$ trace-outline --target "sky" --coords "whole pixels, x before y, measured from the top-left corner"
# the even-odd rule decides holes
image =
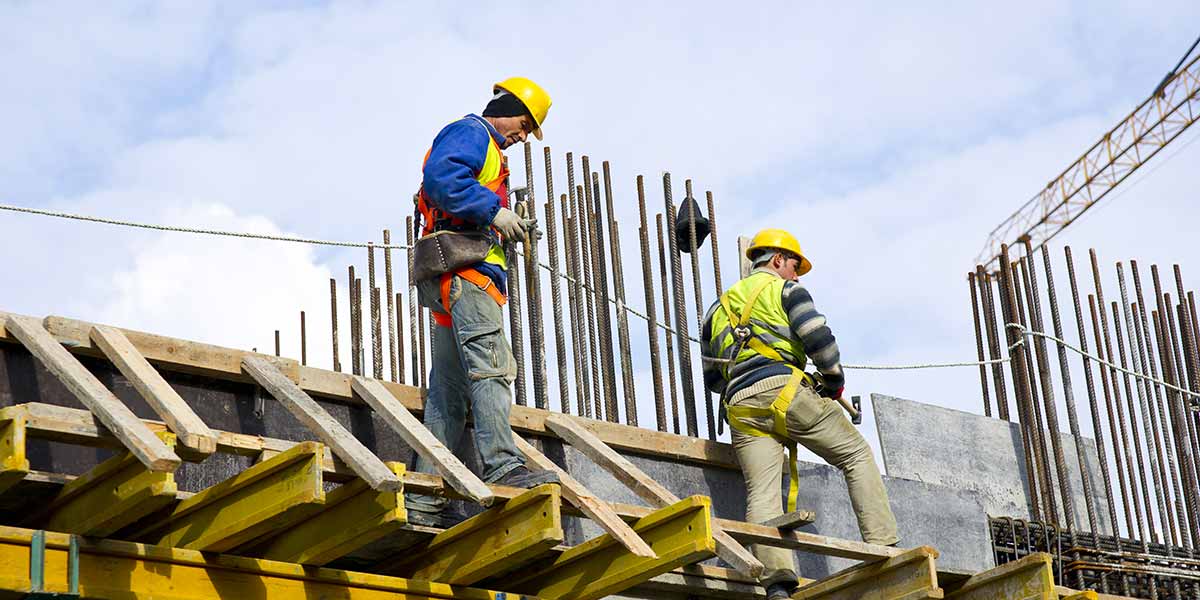
[[[359,242],[401,235],[427,146],[441,126],[486,104],[492,82],[517,74],[539,81],[555,99],[544,129],[554,160],[555,193],[566,192],[565,151],[611,163],[629,306],[643,309],[635,177],[644,174],[650,211],[662,212],[662,174],[671,173],[677,202],[687,178],[715,197],[724,284],[732,283],[737,268],[736,237],[770,226],[791,229],[816,267],[804,280],[834,332],[846,363],[886,365],[975,359],[975,342],[965,277],[990,232],[1145,98],[1195,38],[1200,4],[1115,2],[905,3],[577,3],[552,7],[530,2],[432,4],[368,2],[87,2],[0,2],[0,64],[7,86],[0,98],[0,203],[144,222]],[[342,362],[347,365],[346,266],[367,272],[364,250],[144,231],[0,212],[0,310],[40,316],[54,314],[239,348],[270,351],[278,328],[285,355],[299,357],[299,310],[307,313],[309,364],[329,367],[329,277],[338,280]],[[1053,242],[1056,261],[1064,244],[1097,249],[1108,273],[1117,259],[1182,266],[1185,276],[1200,272],[1200,252],[1191,240],[1199,131],[1189,131]],[[848,371],[848,394],[884,393],[981,414],[977,368],[892,372]],[[641,423],[653,425],[646,327],[635,318],[631,330]],[[535,198],[546,200],[541,144],[533,144]],[[715,298],[707,245],[701,263],[704,306]],[[509,149],[516,186],[525,183],[522,150]]]

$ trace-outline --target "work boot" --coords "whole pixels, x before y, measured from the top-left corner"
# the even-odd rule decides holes
[[[547,483],[559,483],[558,475],[554,471],[546,470],[532,471],[522,465],[510,471],[494,482],[496,484],[528,489]]]
[[[785,600],[791,597],[797,587],[795,582],[777,582],[767,586],[766,591],[768,600]]]

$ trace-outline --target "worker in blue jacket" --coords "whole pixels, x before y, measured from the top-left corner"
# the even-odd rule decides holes
[[[552,101],[542,88],[526,78],[514,77],[495,84],[492,97],[481,116],[470,114],[444,127],[434,140],[423,165],[423,182],[416,201],[424,222],[422,236],[441,231],[486,232],[493,242],[484,260],[418,283],[418,295],[422,306],[430,309],[436,324],[432,338],[432,365],[423,423],[447,448],[457,448],[464,432],[468,411],[473,419],[475,445],[482,463],[482,480],[526,489],[557,480],[557,475],[549,471],[530,471],[515,445],[510,425],[511,386],[516,374],[515,360],[503,330],[502,306],[507,302],[506,260],[502,241],[523,241],[536,222],[519,217],[509,206],[507,185],[508,169],[502,150],[527,139],[528,134],[542,140],[541,128]],[[411,494],[406,499],[409,523],[446,528],[463,516],[443,514],[447,501],[440,497]],[[436,468],[426,457],[417,456],[413,470],[436,474]]]

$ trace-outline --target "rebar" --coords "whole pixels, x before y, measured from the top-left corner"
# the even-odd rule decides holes
[[[699,263],[699,247],[695,225],[697,216],[694,212],[688,219],[688,232],[691,251],[689,255],[691,264],[693,285],[694,305],[696,315],[697,331],[702,331],[705,309],[702,296],[702,292]],[[709,440],[716,440],[716,430],[714,408],[711,393],[706,386],[701,386],[703,390],[707,430]],[[692,207],[698,212],[698,204],[694,199],[691,179],[685,179],[685,189],[686,197],[684,205]],[[686,201],[691,200],[691,205]]]
[[[1152,502],[1147,484],[1147,477],[1140,437],[1137,428],[1136,409],[1128,375],[1123,373],[1123,382],[1127,407],[1130,416],[1129,429],[1133,442],[1132,450],[1135,459],[1134,464],[1137,470],[1138,476],[1137,480],[1140,484],[1145,529],[1139,532],[1143,547],[1151,541],[1157,542],[1157,538],[1154,532]],[[1125,343],[1121,328],[1120,304],[1116,301],[1111,301],[1110,306],[1112,311],[1118,356],[1120,360],[1119,364],[1122,369],[1130,369],[1126,356]]]
[[[560,265],[558,255],[557,228],[555,222],[555,210],[553,197],[549,197],[545,205],[547,244],[551,274],[550,284],[551,288],[552,314],[555,332],[555,352],[558,369],[556,375],[559,389],[560,411],[567,414],[571,414],[568,378],[567,354],[562,312],[560,281]],[[549,182],[550,178],[550,150],[546,148],[546,160],[548,187],[548,196],[552,187]]]
[[[305,311],[300,311],[300,339],[301,361],[301,365],[307,365],[307,345],[306,322]]]
[[[411,355],[412,382],[414,386],[420,386],[422,374],[419,357],[420,355],[418,329],[418,305],[416,288],[413,276],[414,259],[412,250],[415,235],[414,226],[414,221],[412,217],[406,217],[406,240],[409,248],[406,250],[408,271],[406,279],[409,291],[408,300],[409,322],[410,329],[409,334],[409,340]]]
[[[586,353],[584,363],[588,368],[585,379],[588,383],[589,401],[588,416],[603,420],[602,382],[597,351],[597,336],[594,285],[589,236],[587,223],[589,211],[586,207],[584,185],[575,185],[573,158],[571,153],[567,153],[567,175],[572,197],[576,235],[577,279],[580,283],[579,292],[581,296],[580,306],[586,318],[587,334],[584,344]],[[585,170],[583,177],[586,184],[588,176]]]
[[[1044,420],[1042,409],[1037,400],[1039,396],[1037,379],[1034,374],[1039,372],[1035,366],[1036,344],[1027,338],[1033,346],[1025,354],[1027,383],[1030,393],[1027,413],[1030,417],[1030,424],[1032,428],[1040,482],[1049,523],[1061,524],[1056,501],[1053,480],[1054,471],[1051,465],[1052,455],[1046,444],[1047,425]],[[1024,297],[1029,298],[1033,296],[1027,262],[1018,257],[1017,264],[1013,270],[1014,281],[1023,283]],[[1018,321],[1024,328],[1032,325],[1032,314],[1027,312],[1023,303],[1022,288],[1018,288],[1015,293]]]
[[[984,321],[986,328],[989,347],[989,356],[994,361],[998,361],[1001,357],[1001,351],[995,316],[995,302],[991,282],[991,276],[987,274],[982,265],[976,265],[976,282],[980,287],[980,296],[984,309]],[[993,385],[996,392],[997,411],[999,418],[1009,422],[1010,418],[1003,367],[1000,362],[993,362],[992,367]]]
[[[391,252],[391,241],[390,230],[384,228],[383,233],[385,273],[386,315],[387,334],[389,365],[389,379],[393,382],[398,382],[398,358],[396,340],[396,320],[394,298],[395,296]]]
[[[1184,499],[1187,519],[1188,547],[1194,549],[1200,545],[1200,481],[1194,468],[1194,457],[1192,453],[1191,440],[1193,432],[1188,424],[1186,402],[1181,394],[1173,393],[1174,401],[1169,405],[1174,431],[1184,489]],[[1169,358],[1175,368],[1172,373],[1175,384],[1182,387],[1187,380],[1180,351],[1182,327],[1186,317],[1186,312],[1182,304],[1175,306],[1176,314],[1167,320],[1170,335],[1169,340],[1171,351]],[[1165,303],[1170,306],[1170,294],[1164,294]],[[1179,317],[1180,327],[1176,327],[1175,317]]]
[[[713,264],[713,273],[715,294],[718,299],[724,291],[722,283],[721,271],[719,255],[716,219],[714,199],[712,191],[706,191],[706,195],[709,225],[709,237],[711,241]]]
[[[1027,350],[1023,344],[1018,344],[1022,337],[1013,327],[1005,327],[1005,331],[1009,353],[1023,442],[1025,446],[1026,473],[1029,492],[1030,513],[1034,520],[1041,520],[1041,507],[1045,503],[1039,500],[1039,492],[1042,487],[1042,478],[1039,472],[1040,464],[1031,426],[1029,381],[1025,372],[1026,366],[1025,355]],[[1004,323],[1017,323],[1016,287],[1008,256],[1008,245],[1002,244],[999,266],[1001,304],[1004,310]]]
[[[1118,396],[1115,409],[1112,396],[1110,392],[1108,371],[1103,364],[1097,366],[1101,376],[1102,389],[1105,399],[1110,429],[1112,433],[1113,454],[1122,500],[1122,506],[1125,518],[1127,535],[1132,538],[1136,536],[1133,516],[1136,506],[1131,503],[1129,491],[1126,484],[1126,464],[1124,459],[1128,457],[1127,446],[1121,446],[1121,440],[1124,435],[1124,429],[1118,425],[1116,408],[1120,407]],[[1097,310],[1095,295],[1088,294],[1088,300],[1097,351],[1097,355],[1111,363],[1113,359],[1105,357],[1103,350],[1101,327],[1098,320],[1098,314],[1104,314]],[[1114,535],[1119,536],[1119,529],[1114,529]],[[1107,340],[1107,330],[1103,333]],[[1128,485],[1133,486],[1132,479]]]
[[[534,402],[536,407],[545,410],[548,406],[547,374],[545,356],[544,322],[542,314],[541,278],[538,263],[538,235],[536,231],[529,231],[524,243],[527,302],[529,325],[531,366]],[[529,142],[524,142],[524,149],[526,184],[526,200],[527,218],[537,220],[531,144]],[[552,191],[548,191],[548,198],[552,198]]]
[[[359,338],[360,332],[358,310],[356,299],[356,279],[354,265],[348,266],[348,297],[350,305],[350,322],[351,366],[352,374],[357,375],[361,375],[359,358]]]
[[[1200,372],[1200,356],[1197,352],[1196,339],[1197,326],[1194,310],[1189,312],[1188,307],[1191,303],[1191,293],[1185,293],[1180,268],[1177,263],[1173,268],[1175,276],[1178,298],[1181,307],[1180,326],[1180,340],[1189,389],[1194,392],[1200,391],[1200,381],[1197,376]],[[1200,486],[1200,436],[1200,431],[1192,420],[1193,411],[1189,408],[1191,404],[1189,399],[1181,396],[1180,403],[1181,413],[1186,424],[1193,460],[1190,468],[1197,476],[1197,485]],[[1197,502],[1200,507],[1200,489],[1196,489]],[[1200,510],[1196,518],[1200,521]],[[1196,543],[1200,548],[1200,538]]]
[[[619,226],[615,214],[609,161],[603,161],[602,168],[606,206],[610,227],[610,248],[613,271],[614,290],[617,298],[616,310],[620,359],[626,418],[626,425],[638,426],[638,420],[632,361],[624,278]]]
[[[594,293],[597,297],[596,305],[597,325],[599,336],[601,374],[603,378],[604,418],[613,423],[619,422],[612,331],[611,314],[609,310],[609,297],[607,266],[605,251],[604,219],[601,204],[598,174],[590,170],[589,157],[581,156],[581,162],[587,185],[584,193],[588,211],[592,257]]]
[[[692,437],[698,437],[697,411],[687,322],[681,260],[679,254],[675,220],[675,207],[672,200],[670,173],[664,173],[663,178],[666,226],[668,241],[668,250],[670,254],[676,330],[679,344],[680,378],[683,389],[683,399],[688,435]]]
[[[1091,366],[1091,362],[1087,355],[1088,351],[1088,344],[1085,323],[1082,310],[1071,249],[1068,245],[1064,250],[1074,311],[1076,318],[1079,344],[1084,354],[1082,358],[1083,370],[1093,432],[1097,450],[1097,455],[1113,536],[1118,539],[1118,552],[1120,548],[1120,531],[1115,504],[1101,417]],[[1098,544],[1098,528],[1093,526],[1093,540]],[[1082,453],[1082,446],[1077,442],[1077,447]],[[1080,472],[1088,470],[1082,467]]]
[[[520,268],[517,259],[516,243],[511,240],[505,240],[504,249],[506,255],[507,273],[507,291],[511,347],[516,373],[514,384],[515,396],[515,404],[522,406],[527,406],[524,340],[524,336],[521,311]]]
[[[371,342],[372,376],[376,379],[382,379],[382,350],[380,308],[380,300],[376,285],[375,250],[373,242],[368,242],[368,294]]]
[[[1164,459],[1163,449],[1164,445],[1159,424],[1161,415],[1159,411],[1162,401],[1158,386],[1143,380],[1143,384],[1146,391],[1146,402],[1149,419],[1144,421],[1147,431],[1147,445],[1153,448],[1152,458],[1162,487],[1162,497],[1158,498],[1164,541],[1169,539],[1171,544],[1178,544],[1178,533],[1175,525],[1167,464]],[[1139,272],[1135,261],[1131,261],[1130,266],[1135,286],[1135,295],[1136,301],[1131,308],[1133,312],[1137,343],[1136,347],[1138,359],[1143,374],[1149,373],[1154,379],[1158,379],[1158,370],[1150,340],[1151,333],[1147,319]]]
[[[274,355],[278,357],[281,356],[280,330],[274,330]]]
[[[1164,486],[1168,486],[1167,495],[1169,514],[1172,518],[1171,525],[1171,543],[1178,544],[1180,539],[1187,537],[1186,510],[1184,506],[1183,491],[1173,439],[1166,414],[1169,390],[1156,384],[1154,409],[1157,419],[1155,427],[1156,443],[1159,437],[1166,454],[1166,469],[1170,482],[1164,481]],[[1172,381],[1174,373],[1168,379],[1168,371],[1173,369],[1165,354],[1169,349],[1164,345],[1168,338],[1165,320],[1170,313],[1169,304],[1163,304],[1162,288],[1157,265],[1150,265],[1157,310],[1151,310],[1152,317],[1156,312],[1161,322],[1155,322],[1155,337],[1151,339],[1151,330],[1147,321],[1136,265],[1131,260],[1131,267],[1135,276],[1135,292],[1138,297],[1139,311],[1145,343],[1145,353],[1154,379],[1159,379],[1155,366],[1156,362],[1161,365],[1163,380]],[[1154,350],[1156,343],[1159,352],[1156,358]],[[1161,465],[1163,458],[1161,454],[1159,458]]]
[[[642,263],[643,284],[647,319],[647,337],[649,344],[649,354],[656,415],[656,426],[659,431],[668,431],[662,386],[663,380],[660,364],[660,351],[658,329],[656,315],[656,301],[654,295],[653,268],[649,245],[649,236],[643,175],[638,175],[636,179],[639,213],[639,238]]]
[[[403,294],[397,291],[395,294],[396,339],[397,361],[397,382],[404,385],[406,381],[404,365],[406,361],[405,346],[405,332],[403,304]]]
[[[1164,408],[1169,410],[1170,426],[1166,414],[1160,415],[1163,430],[1164,440],[1170,461],[1170,472],[1174,488],[1175,514],[1178,521],[1180,539],[1185,546],[1191,548],[1193,544],[1191,522],[1189,510],[1190,500],[1190,480],[1183,460],[1185,455],[1178,435],[1171,437],[1170,430],[1180,431],[1182,424],[1178,421],[1173,401],[1175,393],[1168,388],[1164,393]],[[1164,381],[1173,385],[1177,385],[1177,374],[1172,354],[1173,348],[1167,322],[1168,312],[1154,310],[1151,315]],[[1162,305],[1170,307],[1169,294],[1164,305],[1162,294],[1155,299]],[[1176,451],[1179,456],[1179,461],[1174,460]]]
[[[980,323],[980,312],[974,272],[968,272],[967,278],[972,307],[974,328],[977,345],[977,359],[980,363],[979,370],[984,413],[987,418],[993,416],[987,379],[987,369],[984,363],[985,358],[983,346],[983,334]]]
[[[663,323],[670,324],[672,315],[672,305],[669,294],[670,282],[667,272],[667,262],[664,238],[664,225],[662,215],[657,213],[655,217],[657,230],[662,297],[663,303]],[[681,433],[679,417],[679,400],[677,394],[677,382],[674,355],[674,346],[673,337],[669,332],[665,335],[668,370],[668,380],[670,392],[673,426],[673,431],[676,435]]]
[[[332,367],[334,371],[341,372],[342,369],[339,356],[338,339],[337,297],[337,286],[335,278],[330,278],[331,333]]]
[[[561,204],[564,239],[564,255],[566,262],[566,268],[571,279],[567,287],[569,308],[571,315],[570,322],[573,368],[576,385],[576,402],[579,416],[591,416],[590,386],[587,380],[587,366],[586,344],[584,340],[585,322],[580,291],[574,220],[570,215],[574,205],[567,203],[567,197],[564,193]]]

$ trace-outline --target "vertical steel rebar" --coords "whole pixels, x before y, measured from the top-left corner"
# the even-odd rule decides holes
[[[1108,370],[1102,363],[1098,367],[1101,378],[1102,389],[1105,399],[1110,430],[1112,434],[1113,457],[1116,469],[1120,491],[1122,496],[1122,504],[1128,537],[1135,538],[1134,513],[1137,507],[1131,502],[1129,489],[1126,484],[1126,461],[1128,457],[1127,445],[1121,443],[1124,436],[1123,416],[1119,424],[1117,418],[1117,411],[1120,407],[1119,395],[1114,406],[1113,396],[1110,390]],[[1098,311],[1095,296],[1089,294],[1088,299],[1096,347],[1096,353],[1099,358],[1112,362],[1109,358],[1105,357],[1101,328],[1098,318],[1102,311]],[[1114,535],[1120,538],[1120,529],[1114,529]],[[1131,479],[1128,486],[1134,486]],[[1112,382],[1115,390],[1115,378]],[[1102,334],[1107,337],[1107,330]]]
[[[395,295],[391,251],[391,241],[390,230],[384,228],[383,233],[385,271],[386,317],[389,364],[389,379],[393,382],[398,382],[398,360],[396,340],[396,320],[394,299]]]
[[[695,225],[698,214],[689,214],[688,225],[688,233],[691,250],[689,254],[691,265],[693,286],[694,304],[698,332],[702,330],[705,310],[703,302],[699,263],[699,252],[697,234]],[[716,430],[714,408],[711,394],[706,385],[701,385],[703,390],[707,432],[710,440],[716,440]],[[688,205],[687,200],[693,201],[691,205],[698,213],[699,207],[693,196],[692,183],[691,179],[685,179],[685,189],[686,197],[684,205]]]
[[[602,161],[602,168],[606,207],[609,221],[611,258],[614,286],[617,302],[616,310],[622,381],[627,425],[638,426],[638,419],[627,310],[621,245],[619,227],[615,214],[611,178],[610,165],[608,161]]]
[[[1005,331],[1015,392],[1017,396],[1017,406],[1025,451],[1026,475],[1029,492],[1029,505],[1032,518],[1037,521],[1042,520],[1041,506],[1045,504],[1039,498],[1039,492],[1042,485],[1042,479],[1038,473],[1040,466],[1031,425],[1032,420],[1028,411],[1030,404],[1029,380],[1025,371],[1027,363],[1025,354],[1028,350],[1022,342],[1027,338],[1007,324],[1018,324],[1016,301],[1016,287],[1008,256],[1008,245],[1002,243],[999,264],[1001,306],[1004,308]]]
[[[604,222],[598,174],[590,170],[589,157],[583,155],[581,159],[587,185],[584,196],[587,204],[593,267],[594,272],[593,283],[597,292],[596,306],[599,337],[601,374],[603,378],[604,418],[613,423],[619,422],[612,329],[608,280]]]
[[[713,262],[713,273],[715,294],[718,299],[724,291],[722,282],[718,243],[714,198],[712,191],[706,191],[707,206],[710,232],[709,236],[711,243]]]
[[[574,219],[570,215],[574,204],[568,205],[565,193],[561,203],[562,214],[564,255],[566,263],[566,269],[570,278],[567,288],[568,294],[568,306],[571,316],[569,322],[571,333],[572,351],[571,355],[575,381],[576,398],[578,414],[585,417],[591,415],[590,388],[586,379],[587,372],[586,343],[583,339],[585,330],[585,322],[580,294],[579,278],[577,262]]]
[[[538,235],[536,231],[530,231],[523,246],[525,254],[526,298],[527,312],[529,323],[529,341],[534,403],[535,407],[545,410],[548,406],[547,374],[545,356],[544,320],[542,316],[541,275],[538,263]],[[537,216],[531,144],[525,141],[524,149],[526,184],[526,198],[527,218],[536,220]],[[552,195],[546,196],[552,199]]]
[[[1148,448],[1152,443],[1153,452],[1159,479],[1162,486],[1162,497],[1158,499],[1165,543],[1178,544],[1178,534],[1175,523],[1171,495],[1171,486],[1168,476],[1171,472],[1164,458],[1163,449],[1165,445],[1160,424],[1162,398],[1158,386],[1144,380],[1149,418],[1146,422]],[[1147,319],[1139,272],[1136,261],[1131,261],[1130,266],[1134,282],[1136,303],[1132,307],[1135,317],[1134,321],[1137,338],[1137,356],[1143,374],[1149,373],[1154,379],[1158,379],[1158,370],[1150,340],[1151,333]]]
[[[1082,363],[1093,433],[1097,449],[1097,456],[1111,527],[1119,552],[1121,543],[1119,525],[1115,504],[1101,417],[1090,361],[1088,357],[1088,344],[1085,323],[1082,310],[1071,248],[1066,245],[1064,252],[1076,321],[1079,344],[1083,352]],[[1098,528],[1093,527],[1093,543],[1099,545]],[[1064,350],[1060,345],[1060,353]],[[1069,390],[1069,385],[1065,385]]]
[[[1164,389],[1164,409],[1169,412],[1170,421],[1165,414],[1160,416],[1168,455],[1171,460],[1171,473],[1175,494],[1175,514],[1178,522],[1181,544],[1188,548],[1193,548],[1193,541],[1190,508],[1191,500],[1191,483],[1184,459],[1185,455],[1179,435],[1169,436],[1172,430],[1179,432],[1183,424],[1178,421],[1174,403],[1175,392],[1169,389]],[[1164,382],[1175,386],[1177,381],[1170,327],[1166,322],[1171,312],[1161,312],[1156,310],[1152,312],[1152,321]],[[1169,294],[1164,305],[1170,307]],[[1161,303],[1164,297],[1160,295],[1156,299]],[[1180,460],[1176,461],[1174,455],[1177,451]]]
[[[368,293],[372,358],[372,376],[376,379],[382,379],[382,353],[380,307],[380,300],[376,285],[375,248],[373,242],[368,242]]]
[[[552,315],[555,332],[555,347],[556,361],[558,369],[556,375],[559,391],[560,411],[566,414],[571,414],[568,376],[567,355],[562,310],[560,280],[560,266],[558,254],[557,228],[555,220],[555,205],[553,197],[549,197],[544,207],[546,218],[547,246],[551,271],[550,283],[552,306]],[[548,147],[546,153],[547,179],[550,180],[550,153]]]
[[[278,357],[281,356],[281,351],[280,330],[274,330],[274,355]]]
[[[358,346],[357,350],[358,360],[358,375],[366,375],[366,351],[365,347],[366,341],[363,334],[364,322],[363,302],[364,304],[363,283],[362,278],[356,278],[354,282],[355,298],[355,310],[357,317],[357,322],[356,331],[358,334]]]
[[[1027,384],[1030,391],[1029,404],[1026,409],[1033,432],[1033,438],[1035,445],[1035,454],[1038,458],[1039,476],[1046,512],[1050,523],[1061,524],[1055,497],[1054,470],[1051,464],[1053,458],[1045,440],[1049,431],[1044,420],[1042,409],[1039,401],[1037,370],[1035,363],[1036,349],[1037,343],[1030,337],[1026,337],[1026,341],[1031,346],[1025,354]],[[1014,292],[1018,317],[1018,323],[1024,327],[1032,329],[1032,315],[1026,312],[1026,306],[1023,302],[1022,289],[1025,298],[1031,298],[1033,294],[1030,285],[1030,278],[1026,261],[1018,257],[1013,270],[1013,280],[1024,284]]]
[[[1136,418],[1137,409],[1133,397],[1134,393],[1127,374],[1122,373],[1127,407],[1130,416],[1129,429],[1133,442],[1132,449],[1138,474],[1137,480],[1140,484],[1144,522],[1145,528],[1140,533],[1144,551],[1148,551],[1147,544],[1152,541],[1157,543],[1157,537],[1154,528],[1152,502],[1147,483],[1147,479],[1144,457],[1141,444],[1140,435],[1137,428],[1138,422]],[[1122,369],[1129,369],[1124,338],[1121,328],[1121,314],[1120,303],[1113,300],[1110,304],[1114,322],[1115,344],[1118,350],[1119,364]],[[1151,471],[1151,477],[1155,476]]]
[[[1168,513],[1171,517],[1171,539],[1173,544],[1179,544],[1181,539],[1187,536],[1187,526],[1179,465],[1176,459],[1174,443],[1166,412],[1169,399],[1167,388],[1154,384],[1155,400],[1153,416],[1158,416],[1155,426],[1156,444],[1159,437],[1166,454],[1165,469],[1170,481],[1164,480],[1164,485],[1167,489]],[[1135,292],[1138,297],[1139,311],[1145,343],[1144,352],[1154,378],[1160,379],[1155,368],[1156,362],[1161,365],[1162,379],[1168,381],[1169,361],[1164,361],[1164,353],[1170,350],[1163,345],[1168,339],[1165,320],[1170,313],[1170,305],[1163,303],[1162,288],[1157,265],[1150,265],[1157,310],[1151,310],[1152,316],[1156,311],[1161,322],[1155,322],[1154,339],[1145,314],[1145,306],[1136,266],[1131,260],[1131,267],[1135,276]],[[1156,344],[1159,351],[1157,357],[1154,351]],[[1159,455],[1161,465],[1164,457]]]
[[[307,344],[306,321],[305,311],[300,311],[300,339],[301,361],[301,365],[307,365]]]
[[[330,278],[331,333],[332,357],[333,370],[341,373],[341,365],[339,356],[338,341],[337,297],[337,286],[335,278]]]
[[[987,377],[987,369],[984,363],[985,359],[982,328],[981,330],[979,303],[974,272],[968,272],[967,278],[972,307],[974,328],[977,345],[977,359],[979,363],[979,370],[984,412],[985,416],[991,418],[992,412]]]
[[[585,197],[584,186],[577,186],[576,191],[577,206],[575,220],[578,231],[580,270],[583,284],[582,291],[588,329],[587,342],[590,371],[592,411],[596,420],[604,420],[603,381],[600,369],[600,360],[597,345],[598,332],[597,319],[598,296],[594,284],[594,271],[592,267],[590,233],[588,223],[590,219]]]
[[[354,375],[361,375],[359,360],[359,340],[360,332],[358,310],[356,299],[356,279],[354,265],[348,266],[348,296],[350,307],[349,314],[350,318],[351,370]]]
[[[1189,314],[1191,323],[1191,343],[1188,351],[1190,362],[1195,365],[1195,371],[1200,378],[1200,321],[1197,317],[1196,303],[1193,290],[1187,292]],[[1198,472],[1200,472],[1200,410],[1193,409],[1197,402],[1196,397],[1188,398],[1188,410],[1186,410],[1191,425],[1196,434],[1192,437],[1193,449],[1193,454],[1196,458]],[[1191,389],[1193,393],[1200,391],[1200,386],[1194,377]]]
[[[1179,302],[1181,306],[1180,327],[1180,342],[1182,346],[1183,361],[1187,375],[1187,384],[1180,386],[1195,392],[1200,391],[1200,355],[1197,351],[1195,334],[1198,330],[1194,311],[1189,311],[1188,306],[1192,305],[1190,293],[1185,293],[1180,267],[1177,263],[1173,266]],[[1193,461],[1190,468],[1196,475],[1197,486],[1200,486],[1200,429],[1192,419],[1193,411],[1189,408],[1192,399],[1181,394],[1180,406],[1181,414],[1186,424]],[[1200,489],[1196,489],[1197,503],[1200,508]],[[1200,521],[1200,509],[1196,518]],[[1200,548],[1200,538],[1196,543]]]
[[[663,391],[663,378],[660,365],[660,352],[657,319],[656,301],[654,296],[653,269],[649,246],[649,236],[644,185],[644,176],[638,175],[636,179],[639,213],[639,238],[642,263],[643,284],[647,319],[647,337],[649,344],[649,354],[655,405],[657,430],[668,432]]]
[[[395,328],[396,333],[397,369],[397,382],[404,385],[406,382],[405,370],[404,366],[406,361],[405,348],[405,330],[403,305],[403,294],[399,292],[395,292],[395,315],[396,319]]]
[[[664,173],[663,180],[665,203],[665,214],[668,243],[668,251],[670,255],[676,331],[679,346],[680,378],[683,389],[683,399],[688,435],[692,437],[698,437],[697,409],[693,379],[691,356],[689,341],[681,260],[676,236],[675,209],[672,197],[670,174]]]
[[[1000,336],[996,329],[995,304],[991,282],[991,276],[987,274],[982,265],[976,265],[975,280],[981,291],[979,295],[983,305],[984,321],[986,329],[989,348],[989,356],[991,360],[998,361],[1001,357]],[[1007,391],[1004,377],[1003,364],[995,361],[992,365],[992,372],[994,388],[996,392],[997,410],[999,418],[1009,422],[1010,418],[1007,397]]]
[[[1170,407],[1181,473],[1183,479],[1184,497],[1188,525],[1187,530],[1188,547],[1194,549],[1200,545],[1200,480],[1194,467],[1194,458],[1191,445],[1192,431],[1186,418],[1187,410],[1184,398],[1178,393],[1174,393]],[[1167,319],[1170,334],[1169,341],[1171,352],[1169,357],[1173,365],[1172,378],[1176,386],[1183,387],[1187,385],[1183,359],[1179,349],[1183,323],[1186,319],[1186,312],[1181,304],[1176,306],[1176,314],[1171,316],[1179,318],[1180,328],[1176,328],[1175,318]],[[1165,303],[1170,306],[1169,294],[1164,294]]]
[[[521,270],[517,259],[516,242],[511,240],[505,240],[504,249],[506,254],[507,272],[507,290],[511,348],[516,369],[516,377],[514,382],[515,398],[515,404],[522,406],[527,406],[524,337],[521,310]]]
[[[664,225],[662,215],[657,213],[655,217],[657,230],[662,297],[663,303],[663,323],[669,326],[672,321],[672,304],[669,293],[670,281],[667,270],[668,263],[666,255]],[[681,430],[679,418],[679,399],[677,393],[677,381],[674,354],[673,332],[668,331],[665,336],[666,360],[668,367],[668,381],[670,392],[671,406],[674,434],[680,434]]]
[[[419,387],[421,380],[421,366],[419,361],[420,351],[418,345],[418,301],[413,272],[414,262],[412,249],[415,235],[414,226],[414,221],[412,217],[406,217],[406,242],[409,247],[406,251],[408,271],[406,281],[409,292],[408,297],[409,325],[409,341],[411,356],[411,362],[412,384]]]
[[[592,296],[588,282],[590,267],[585,266],[588,258],[583,250],[586,246],[584,220],[582,187],[575,184],[573,153],[569,152],[565,155],[571,218],[566,237],[569,250],[569,264],[574,282],[572,288],[576,296],[577,306],[573,326],[578,334],[576,354],[578,362],[576,370],[577,377],[583,384],[577,391],[581,399],[579,413],[583,416],[601,418],[600,415],[593,415],[593,408],[596,397],[593,393],[592,380],[598,368],[594,358],[595,340],[592,306]],[[564,209],[564,219],[569,214]]]

